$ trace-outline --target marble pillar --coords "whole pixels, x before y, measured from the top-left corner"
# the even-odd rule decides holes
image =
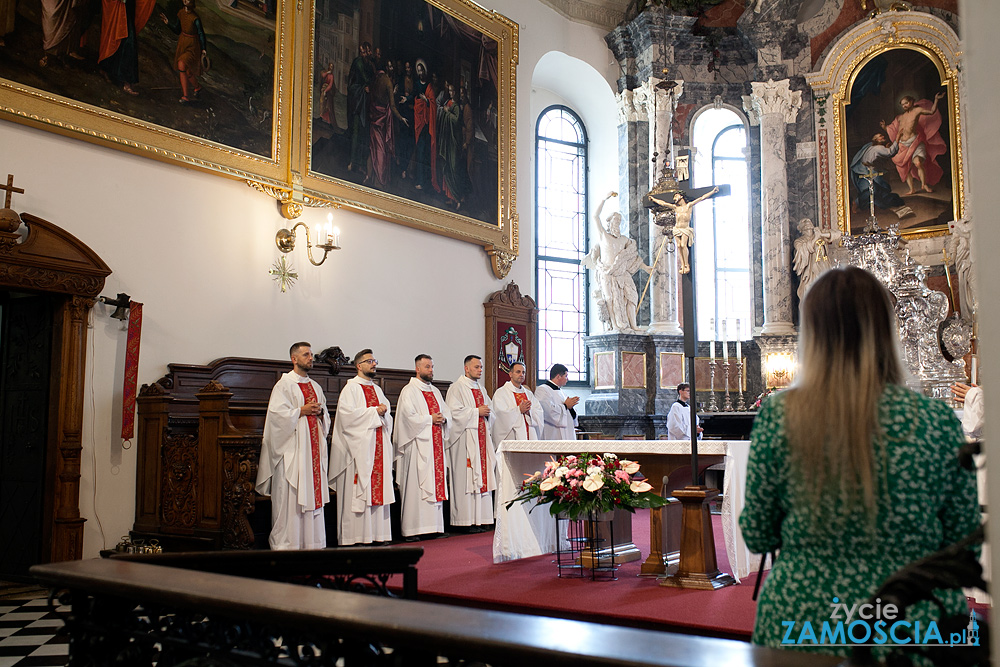
[[[616,95],[619,118],[619,153],[627,158],[620,161],[618,210],[625,223],[622,233],[635,240],[640,258],[649,254],[650,238],[647,227],[648,212],[643,205],[643,197],[648,190],[648,184],[650,180],[649,139],[650,126],[648,122],[649,113],[647,109],[652,106],[650,86],[642,86],[633,90],[625,90]],[[636,319],[638,323],[648,322],[650,310],[648,298],[641,305]],[[636,274],[637,289],[641,295],[647,275],[644,271]],[[599,186],[596,191],[604,192],[604,186]]]
[[[786,125],[794,122],[801,104],[801,91],[791,91],[788,78],[780,81],[752,82],[752,94],[744,97],[744,108],[748,112],[752,125],[760,125],[761,153],[761,219],[764,319],[761,335],[795,335],[795,329],[792,319],[792,284],[790,276],[791,252],[789,219],[788,182],[786,159]]]
[[[650,255],[648,263],[652,266],[660,255],[652,276],[650,287],[651,322],[647,330],[652,334],[683,335],[679,320],[678,289],[679,283],[678,264],[671,231],[674,224],[662,225],[655,224],[653,217],[649,216]],[[648,106],[652,154],[656,155],[655,173],[651,173],[649,188],[654,185],[667,161],[673,162],[673,117],[677,98],[683,93],[683,82],[677,82],[673,88],[656,87],[660,79],[651,78],[643,85],[652,87],[652,103]],[[667,212],[668,217],[672,218],[672,212]]]

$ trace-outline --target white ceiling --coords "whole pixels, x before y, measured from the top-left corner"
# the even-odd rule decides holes
[[[622,21],[630,0],[540,0],[570,20],[608,30],[612,29]]]

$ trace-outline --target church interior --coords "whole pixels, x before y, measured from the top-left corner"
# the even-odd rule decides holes
[[[220,110],[241,94],[206,18],[210,67],[201,67],[202,98],[158,114],[142,105],[180,92],[169,59],[176,39],[155,16],[138,36],[140,76],[135,101],[76,53],[45,55],[28,1],[0,1],[0,124],[0,186],[7,176],[0,245],[0,400],[4,419],[0,456],[0,578],[22,579],[34,564],[98,558],[130,534],[153,534],[162,519],[158,485],[178,482],[155,461],[161,437],[179,444],[210,427],[238,458],[177,459],[162,466],[213,466],[229,477],[241,475],[238,448],[260,447],[261,411],[293,340],[327,352],[322,375],[331,405],[356,352],[369,347],[378,358],[387,394],[398,397],[418,353],[432,355],[441,387],[461,376],[466,354],[492,355],[508,341],[496,327],[511,303],[538,306],[537,317],[522,322],[530,386],[545,380],[553,362],[571,367],[567,394],[579,397],[580,430],[614,438],[665,438],[667,415],[680,381],[696,381],[694,401],[706,412],[752,415],[757,397],[787,385],[794,374],[799,304],[806,285],[831,264],[864,266],[895,286],[895,297],[913,306],[900,334],[915,388],[947,402],[954,381],[982,385],[987,411],[1000,404],[992,370],[1000,365],[1000,309],[987,297],[1000,281],[1000,230],[989,221],[1000,207],[1000,137],[987,126],[1000,102],[994,80],[1000,5],[980,0],[487,0],[419,0],[419,34],[396,34],[394,0],[318,0],[311,4],[238,2],[254,26],[279,24],[282,39],[263,42],[274,58],[273,114],[260,116],[273,141],[242,148],[237,133],[212,133],[235,117]],[[459,154],[440,150],[433,188],[417,186],[399,163],[384,177],[374,147],[367,170],[353,167],[348,73],[358,49],[424,39],[425,21],[436,30],[496,34],[489,57],[452,62],[437,118],[437,149],[461,138],[447,111],[463,105],[477,114]],[[221,503],[255,503],[246,487],[237,500],[199,497],[187,536],[179,545],[250,548],[255,535],[220,529]],[[914,109],[939,124],[920,131],[938,138],[919,169],[884,152]],[[631,252],[624,285],[612,282],[592,248],[614,229],[601,252]],[[575,179],[567,211],[557,211],[561,175],[569,162]],[[460,642],[460,610],[443,617],[439,641]],[[678,192],[695,204],[684,211],[649,199]],[[741,633],[708,623],[693,633],[733,639]],[[736,652],[732,664],[794,664]],[[689,328],[697,338],[689,378],[684,341]],[[986,541],[996,562],[996,521],[989,515]],[[649,664],[704,664],[670,653]],[[560,215],[575,219],[569,242],[559,238]],[[299,225],[296,245],[281,248],[281,231]],[[983,505],[1000,491],[987,470]],[[413,140],[414,129],[397,113],[396,132]],[[85,86],[52,88],[81,71]],[[395,619],[392,607],[370,607],[374,618]],[[488,561],[492,538],[477,536],[476,546]],[[111,91],[98,103],[85,97],[101,85]],[[691,280],[677,259],[691,250]],[[221,480],[191,494],[221,494]],[[152,57],[153,27],[166,56]],[[509,637],[530,630],[507,619]],[[693,230],[693,242],[677,228],[683,218]],[[418,613],[407,610],[399,623],[418,623]],[[329,221],[337,230],[310,243]],[[322,601],[307,595],[301,603],[320,610]],[[236,587],[217,594],[248,600]]]

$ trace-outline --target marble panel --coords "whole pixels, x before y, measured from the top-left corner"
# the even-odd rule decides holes
[[[675,389],[677,385],[683,382],[684,374],[684,357],[683,353],[664,352],[659,353],[659,387],[662,389]]]
[[[615,369],[615,355],[613,351],[594,352],[594,389],[601,389],[614,388],[617,387]]]
[[[646,389],[646,354],[643,352],[636,352],[622,351],[621,356],[622,380],[621,385],[623,389]]]

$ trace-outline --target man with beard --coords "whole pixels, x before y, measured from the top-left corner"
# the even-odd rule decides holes
[[[437,110],[435,89],[429,81],[426,62],[418,58],[415,66],[418,80],[416,86],[416,98],[414,102],[414,124],[415,144],[414,165],[415,188],[419,191],[431,185],[435,191],[441,191],[437,179]]]
[[[353,359],[358,374],[349,380],[340,392],[332,437],[330,475],[329,480],[337,495],[338,527],[339,546],[391,542],[390,505],[394,501],[392,469],[393,453],[391,440],[392,420],[389,403],[380,386],[374,383],[378,362],[373,356],[371,349],[363,349]]]
[[[447,499],[446,470],[447,466],[445,449],[451,413],[440,392],[432,383],[434,374],[432,357],[421,353],[415,359],[416,374],[402,390],[398,401],[393,439],[397,454],[397,477],[401,493],[401,528],[405,541],[417,541],[421,535],[444,534],[443,501]]]
[[[371,61],[372,52],[370,43],[364,42],[359,47],[359,54],[352,62],[348,78],[348,135],[350,142],[350,159],[347,171],[357,170],[364,171],[368,156],[369,137],[368,126],[368,110],[370,87],[375,74]]]
[[[307,376],[313,365],[313,355],[308,341],[292,344],[289,354],[294,368],[282,376],[271,392],[266,417],[256,487],[261,494],[271,496],[272,510],[272,528],[269,538],[270,548],[276,550],[325,548],[326,542],[323,506],[330,500],[327,479],[328,458],[327,435],[331,424],[325,397],[320,386]]]
[[[451,466],[450,485],[450,520],[452,526],[466,527],[471,532],[484,532],[485,527],[493,523],[493,502],[492,493],[496,488],[496,457],[490,433],[492,419],[492,403],[484,388],[479,383],[483,370],[482,357],[470,355],[465,358],[465,374],[452,383],[447,393],[447,402],[452,414],[449,442],[449,458]]]

